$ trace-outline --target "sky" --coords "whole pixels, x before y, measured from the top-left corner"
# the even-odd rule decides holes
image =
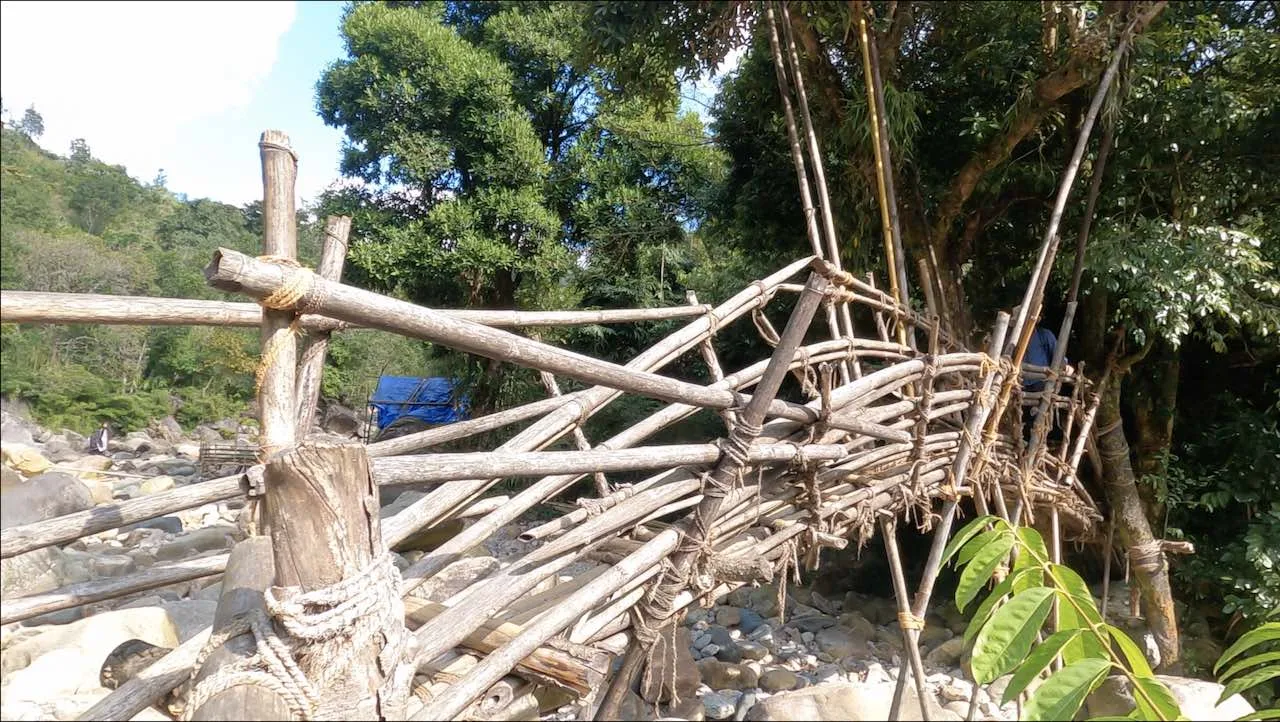
[[[37,141],[47,150],[67,156],[72,139],[84,138],[96,158],[122,166],[137,180],[150,183],[163,168],[169,189],[192,198],[209,198],[239,206],[262,197],[258,140],[263,129],[284,130],[299,156],[298,196],[306,202],[338,179],[342,131],[325,126],[315,111],[315,86],[326,66],[345,55],[338,28],[344,3],[325,0],[180,2],[50,2],[0,1],[0,97],[10,117],[19,117],[32,105],[42,116],[46,131]],[[685,107],[705,115],[719,77],[736,66],[740,51],[714,72],[686,89]]]

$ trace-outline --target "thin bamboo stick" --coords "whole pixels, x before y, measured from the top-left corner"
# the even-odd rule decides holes
[[[561,389],[551,373],[540,370],[539,375],[542,382],[551,397],[562,397]],[[595,471],[592,476],[595,482],[597,495],[602,497],[610,494],[610,485],[603,472]],[[591,449],[591,445],[580,425],[575,425],[572,431],[576,444],[581,451],[587,451]]]
[[[929,721],[928,691],[925,685],[925,675],[917,641],[911,631],[918,631],[914,625],[907,624],[904,620],[917,618],[910,608],[907,588],[897,541],[895,525],[882,516],[880,520],[881,533],[890,567],[892,581],[898,608],[898,619],[905,649],[914,677],[919,698],[921,714],[925,722]],[[899,701],[895,698],[889,714],[889,719],[898,719],[900,710]]]

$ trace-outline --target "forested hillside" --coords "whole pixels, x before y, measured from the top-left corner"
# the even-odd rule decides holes
[[[215,248],[222,246],[257,254],[261,241],[258,203],[239,208],[206,199],[188,200],[168,191],[162,174],[147,185],[137,182],[122,168],[95,160],[86,141],[76,140],[65,157],[43,151],[31,138],[41,127],[27,118],[1,130],[3,191],[0,195],[0,283],[5,289],[235,300],[208,287],[201,272]],[[0,393],[26,401],[43,424],[86,432],[106,420],[122,431],[144,428],[151,420],[173,414],[184,426],[243,414],[253,394],[259,335],[254,330],[212,327],[56,326],[5,326],[0,337],[3,368]],[[421,373],[421,345],[373,332],[344,334],[332,344],[324,388],[330,398],[341,398],[360,407],[379,371]],[[321,224],[306,210],[299,213],[299,252],[303,262],[314,264],[318,256]]]

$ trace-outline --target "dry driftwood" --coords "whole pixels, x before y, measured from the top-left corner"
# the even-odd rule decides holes
[[[310,432],[314,423],[320,392],[322,375],[329,339],[329,332],[325,331],[312,335],[307,338],[300,362],[296,382],[295,396],[298,408],[298,427],[304,436]],[[324,243],[317,273],[321,277],[335,281],[340,280],[347,251],[347,240],[351,225],[351,218],[346,216],[331,216],[326,219]]]

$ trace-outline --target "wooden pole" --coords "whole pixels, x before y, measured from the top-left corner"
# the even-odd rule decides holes
[[[297,346],[292,325],[296,318],[292,309],[264,308],[262,315],[262,358],[259,370],[259,398],[261,429],[260,442],[264,458],[294,445],[297,434],[297,408],[294,402],[297,355]],[[268,130],[263,133],[259,144],[262,163],[264,194],[262,211],[264,225],[263,254],[286,263],[296,263],[297,232],[294,188],[297,174],[297,155],[290,149],[288,136],[278,131]]]
[[[310,433],[315,421],[330,333],[322,330],[309,337],[304,347],[297,378],[295,394],[298,406],[298,427],[303,438]],[[326,219],[324,243],[317,273],[320,277],[333,281],[340,281],[347,251],[347,241],[351,225],[351,218],[346,216],[331,216]]]
[[[677,401],[719,410],[738,406],[742,397],[729,391],[709,388],[614,364],[502,331],[455,319],[406,302],[318,278],[309,271],[260,261],[226,248],[219,249],[205,274],[213,286],[228,291],[240,291],[268,301],[283,289],[306,289],[292,305],[308,306],[331,317],[348,320],[444,345],[461,351],[550,372],[584,382],[667,401]],[[803,422],[815,421],[818,415],[800,405],[773,399],[766,413]]]
[[[83,324],[173,326],[260,327],[263,308],[257,304],[194,299],[2,290],[0,296],[0,323]],[[544,311],[493,310],[485,309],[436,309],[441,314],[484,325],[504,328],[559,327],[642,322],[688,318],[705,314],[710,307],[679,306],[662,308]],[[312,313],[299,316],[298,326],[305,331],[332,331],[362,328]]]
[[[898,607],[898,619],[905,650],[913,673],[920,704],[921,715],[925,722],[929,722],[928,699],[929,692],[925,685],[925,676],[917,639],[919,630],[918,626],[923,623],[910,608],[905,578],[896,537],[896,524],[881,515],[880,520],[881,533],[890,566],[891,576]],[[895,695],[889,715],[889,719],[899,719],[900,701]],[[900,678],[906,676],[900,672]]]
[[[539,375],[542,382],[551,397],[561,397],[562,393],[554,375],[545,371],[540,371]],[[609,483],[603,472],[595,471],[592,476],[596,486],[597,496],[602,497],[607,496],[610,492]],[[591,445],[580,425],[575,425],[572,432],[577,446],[581,451],[591,451]]]
[[[233,549],[219,599],[212,629],[217,635],[225,632],[236,620],[249,614],[265,612],[264,592],[271,583],[275,573],[270,538],[256,535],[240,543]],[[209,721],[240,719],[251,720],[289,720],[293,718],[288,702],[280,695],[264,687],[250,683],[241,683],[211,694],[206,700],[189,700],[191,719]],[[254,639],[248,635],[240,635],[227,640],[203,661],[192,680],[198,690],[200,683],[254,653]],[[156,664],[163,664],[172,658],[175,663],[183,657],[175,650]],[[168,690],[159,691],[157,686],[148,688],[149,693],[167,694]],[[200,660],[192,659],[193,665]]]
[[[742,468],[746,451],[759,433],[769,404],[777,393],[793,357],[809,326],[828,284],[822,276],[812,272],[804,291],[800,296],[751,400],[739,417],[739,423],[729,444],[741,447],[737,454],[726,454],[716,466],[708,479],[703,501],[693,513],[691,530],[682,540],[671,561],[676,578],[657,582],[667,588],[658,598],[670,598],[679,592],[693,564],[705,545],[713,541],[708,535],[724,501],[724,489],[728,489]],[[632,648],[610,687],[598,713],[598,719],[616,718],[625,692],[630,686],[643,661],[637,647]],[[647,615],[657,611],[664,622],[671,609],[647,610]]]

